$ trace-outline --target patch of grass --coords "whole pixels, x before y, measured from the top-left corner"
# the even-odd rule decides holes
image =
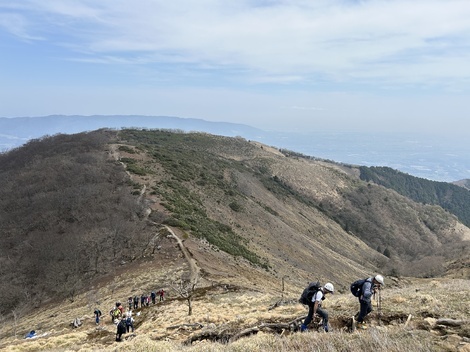
[[[131,154],[136,154],[135,150],[133,148],[126,146],[122,145],[118,147],[118,150],[124,152]]]
[[[234,201],[230,203],[229,202],[229,206],[233,211],[237,212],[241,212],[243,209],[243,208],[238,202]]]
[[[127,165],[126,166],[126,170],[132,173],[140,176],[144,176],[148,174],[149,172],[150,171],[139,165],[137,160],[130,158],[121,158],[121,162],[122,162]]]

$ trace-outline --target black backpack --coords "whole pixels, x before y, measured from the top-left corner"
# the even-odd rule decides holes
[[[311,304],[314,294],[320,290],[321,286],[318,280],[317,282],[313,282],[308,285],[304,290],[301,295],[299,299],[299,303],[306,305],[307,305]]]
[[[359,279],[351,284],[350,289],[352,294],[356,297],[360,297],[362,293],[362,288],[367,279]]]

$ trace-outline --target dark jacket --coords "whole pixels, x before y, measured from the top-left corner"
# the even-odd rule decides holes
[[[125,320],[121,320],[117,326],[117,334],[123,334],[127,332]]]

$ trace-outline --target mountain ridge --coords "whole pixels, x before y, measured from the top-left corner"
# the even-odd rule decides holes
[[[149,292],[156,285],[170,289],[174,299],[167,304],[144,310],[138,331],[145,331],[156,340],[175,337],[167,330],[156,329],[153,322],[171,307],[167,323],[183,324],[184,299],[177,297],[178,283],[191,278],[191,269],[167,228],[176,234],[199,269],[199,286],[194,306],[201,306],[204,295],[223,301],[228,296],[248,308],[254,296],[263,296],[263,304],[274,304],[273,297],[289,297],[285,304],[293,319],[303,313],[294,298],[308,281],[333,282],[340,300],[348,293],[348,285],[353,279],[379,272],[386,276],[387,287],[399,288],[410,281],[395,276],[416,276],[469,278],[468,256],[470,229],[440,207],[417,203],[385,187],[361,180],[357,169],[326,161],[299,157],[260,143],[239,138],[216,136],[204,133],[181,133],[176,130],[101,130],[71,135],[57,135],[30,141],[22,147],[0,155],[0,176],[4,182],[0,192],[0,221],[2,228],[0,259],[4,288],[0,293],[3,315],[24,327],[31,312],[33,301],[41,315],[40,329],[46,329],[50,317],[62,314],[55,302],[66,300],[68,314],[82,314],[101,302],[109,304],[140,291]],[[96,348],[109,347],[113,331],[90,331],[84,339],[94,342]],[[348,309],[331,322],[340,329],[343,320],[355,313],[350,303],[337,301],[334,310]],[[8,299],[12,294],[27,298],[15,303]],[[265,320],[282,319],[273,312]],[[132,275],[138,273],[143,278],[137,284]],[[211,314],[209,310],[204,313],[209,323]],[[422,293],[420,302],[429,299]]]
[[[104,128],[120,129],[124,128],[169,129],[187,132],[200,132],[233,137],[240,136],[249,140],[255,140],[264,144],[292,150],[320,158],[354,165],[377,166],[388,166],[419,177],[448,182],[468,178],[469,165],[466,157],[469,146],[459,139],[445,140],[441,137],[427,135],[391,134],[381,134],[358,132],[311,131],[307,133],[303,131],[294,132],[261,130],[247,125],[222,122],[211,122],[200,119],[163,116],[121,115],[93,115],[89,116],[71,115],[49,115],[51,116],[0,118],[0,150],[7,150],[21,145],[32,139],[59,133],[79,133]]]
[[[193,255],[206,264],[206,273],[231,272],[223,267],[228,260],[216,260],[219,250],[236,259],[231,265],[232,269],[241,265],[234,276],[239,280],[250,273],[245,285],[254,285],[262,276],[271,281],[289,275],[297,286],[311,276],[311,267],[322,268],[315,274],[333,280],[345,288],[350,275],[359,276],[369,271],[380,271],[396,275],[437,276],[445,274],[446,263],[465,255],[470,230],[455,217],[438,207],[419,204],[383,187],[362,181],[339,164],[288,156],[274,148],[240,138],[225,137],[199,133],[179,133],[167,131],[127,130],[117,131],[101,130],[76,135],[59,135],[29,142],[23,147],[0,155],[0,170],[5,181],[1,196],[3,234],[0,259],[6,269],[2,277],[9,287],[8,292],[20,292],[26,285],[31,292],[41,291],[45,282],[55,283],[49,290],[72,297],[93,278],[109,272],[114,263],[134,261],[150,252],[155,253],[157,224],[165,224],[179,230],[188,243],[194,241]],[[108,251],[112,253],[109,262],[102,253]],[[32,265],[39,271],[28,272]],[[207,248],[200,253],[196,248]]]

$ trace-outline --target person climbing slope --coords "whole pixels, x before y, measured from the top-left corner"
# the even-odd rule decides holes
[[[360,308],[357,320],[358,325],[356,326],[360,329],[366,329],[367,327],[364,321],[365,317],[373,310],[372,307],[371,299],[374,294],[379,291],[384,284],[384,279],[382,275],[377,275],[374,277],[370,277],[366,279],[358,280],[351,284],[351,291],[354,296],[358,297]]]
[[[316,285],[310,285],[314,288],[310,291],[311,293],[311,297],[312,298],[308,297],[304,304],[308,304],[309,310],[308,314],[301,327],[301,332],[306,332],[310,323],[315,315],[318,314],[322,319],[322,323],[324,331],[327,332],[329,331],[328,320],[328,312],[321,308],[322,302],[327,294],[331,293],[332,295],[334,292],[334,287],[332,283],[326,283],[322,288],[321,286],[313,287]]]

